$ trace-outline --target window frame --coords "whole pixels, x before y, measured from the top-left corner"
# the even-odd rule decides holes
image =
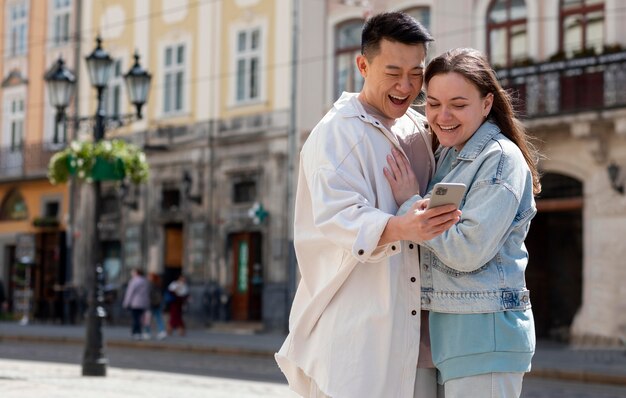
[[[12,57],[25,55],[28,50],[29,10],[29,2],[25,0],[8,2],[6,10],[6,49],[5,51],[8,56]],[[17,18],[13,18],[14,10],[20,8],[19,12],[21,15]]]
[[[256,103],[262,100],[263,73],[262,69],[263,65],[263,57],[265,33],[262,25],[255,25],[250,27],[238,29],[234,32],[234,78],[233,97],[235,105],[240,105]],[[245,48],[241,49],[239,39],[243,33],[245,36]],[[248,43],[253,43],[252,37],[257,33],[257,47],[248,46]],[[239,66],[241,62],[244,62],[243,78],[241,78]],[[252,85],[256,76],[256,82],[255,89],[256,95],[252,96]],[[253,60],[256,66],[256,73],[251,72]],[[239,95],[241,88],[242,96]],[[239,87],[241,83],[244,87]]]
[[[506,21],[495,23],[490,22],[490,13],[498,0],[491,0],[488,7],[485,15],[486,37],[486,47],[489,60],[493,65],[493,63],[491,35],[492,31],[500,30],[504,29],[506,36],[506,61],[505,65],[495,65],[502,67],[510,67],[515,60],[512,57],[513,53],[512,48],[512,34],[515,27],[523,25],[525,26],[527,44],[526,53],[526,57],[529,57],[528,39],[529,35],[528,24],[528,6],[526,0],[524,3],[526,10],[526,15],[522,18],[511,19],[511,12],[512,9],[511,4],[512,0],[506,0]]]
[[[26,110],[25,112],[26,100],[25,95],[15,94],[17,95],[5,96],[5,112],[6,118],[5,131],[6,131],[4,140],[8,145],[10,152],[19,152],[23,149],[25,138],[25,132]],[[17,142],[14,129],[19,126],[20,129],[19,142]],[[21,103],[21,109],[14,110],[14,106],[17,103]]]
[[[564,23],[566,18],[570,16],[579,14],[583,16],[582,21],[582,27],[581,32],[582,36],[580,42],[583,46],[577,51],[584,51],[590,48],[587,42],[587,20],[586,15],[595,12],[602,11],[603,15],[603,37],[606,37],[606,12],[605,8],[606,0],[598,4],[588,5],[586,0],[580,0],[584,3],[578,7],[565,10],[564,7],[564,0],[559,0],[559,51],[566,53],[565,44],[565,34]]]
[[[162,108],[162,114],[169,117],[183,114],[186,109],[186,87],[187,65],[186,58],[191,55],[188,50],[189,46],[186,42],[178,42],[168,44],[163,47],[163,58],[162,62],[163,66],[163,72]],[[171,50],[172,63],[168,66],[168,50]],[[182,57],[182,61],[177,60],[181,48],[183,52]],[[176,97],[172,97],[172,93],[179,95],[179,102]],[[172,79],[168,82],[168,78]]]
[[[116,58],[113,65],[110,79],[104,92],[104,105],[106,114],[114,118],[123,115],[122,102],[124,91],[124,82],[122,64],[122,58]]]
[[[50,0],[50,37],[51,46],[62,46],[68,44],[71,39],[71,19],[73,0],[61,0],[64,4],[58,4],[58,0]],[[64,25],[64,32],[65,36],[63,37],[59,34],[61,25]]]
[[[360,86],[358,89],[359,84],[354,78],[358,74],[358,69],[356,63],[356,57],[361,54],[361,42],[356,43],[352,46],[340,47],[340,42],[341,31],[344,29],[357,24],[360,24],[360,28],[361,30],[365,20],[358,18],[354,18],[340,22],[335,25],[334,32],[335,36],[333,45],[334,59],[334,63],[333,72],[334,76],[333,83],[334,88],[333,93],[334,99],[337,100],[343,91],[356,92],[362,88],[363,82],[362,76],[360,82]],[[340,70],[340,58],[341,58],[347,55],[351,62],[349,66],[346,83],[343,88],[340,88],[339,82]]]

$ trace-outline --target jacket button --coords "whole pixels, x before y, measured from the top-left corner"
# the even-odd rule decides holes
[[[410,249],[413,249],[414,248],[414,244],[412,243],[410,243],[409,246]]]
[[[416,310],[412,310],[411,313],[414,317],[417,313],[417,311]]]
[[[361,248],[358,252],[359,255],[363,255],[364,254],[364,250],[362,249]]]
[[[392,245],[391,248],[392,250],[396,250],[396,246],[394,245]]]
[[[416,282],[416,278],[415,277],[411,277],[410,280],[412,282]]]

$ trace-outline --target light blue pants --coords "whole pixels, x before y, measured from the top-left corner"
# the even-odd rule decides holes
[[[469,397],[484,398],[513,398],[520,397],[522,388],[522,384],[524,373],[491,373],[448,380],[444,385],[445,393],[445,398],[465,398]]]

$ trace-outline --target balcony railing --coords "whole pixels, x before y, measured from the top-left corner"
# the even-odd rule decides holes
[[[626,107],[626,51],[616,53],[552,62],[539,63],[527,66],[496,70],[497,75],[504,87],[512,91],[514,96],[518,101],[516,108],[522,117],[533,118],[614,108]]]
[[[63,145],[39,144],[30,144],[15,148],[7,147],[0,147],[0,180],[13,180],[25,178],[40,178],[46,176],[48,163],[52,155],[57,151],[63,148]]]

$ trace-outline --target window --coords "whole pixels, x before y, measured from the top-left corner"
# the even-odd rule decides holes
[[[123,76],[122,72],[121,61],[118,59],[113,62],[112,75],[104,94],[104,101],[106,114],[116,118],[121,115],[121,102],[123,82]]]
[[[21,97],[15,97],[8,100],[8,115],[7,120],[9,148],[11,152],[16,152],[22,150],[24,130],[24,99]]]
[[[54,130],[52,140],[52,144],[65,144],[67,141],[67,119],[64,118],[63,120],[57,122],[56,115],[53,115],[53,122]]]
[[[600,0],[561,0],[560,15],[560,48],[568,56],[572,56],[574,53],[594,49],[596,53],[602,52],[604,41],[604,1]]]
[[[403,11],[410,15],[423,25],[429,33],[431,31],[430,10],[428,7],[417,7],[413,8]],[[430,60],[435,52],[434,47],[434,43],[430,42],[428,45],[428,51],[427,55],[426,64]]]
[[[245,180],[233,183],[233,203],[247,203],[255,201],[256,197],[256,181],[252,180]]]
[[[58,201],[46,201],[44,204],[44,212],[43,217],[48,218],[58,218],[60,209],[60,202]]]
[[[341,25],[336,29],[335,52],[335,99],[339,98],[343,91],[354,92],[360,91],[363,85],[363,79],[356,65],[356,57],[361,53],[361,32],[363,25],[362,20],[348,22]]]
[[[180,207],[181,197],[181,193],[179,189],[170,187],[164,187],[162,190],[162,194],[161,209],[165,211],[177,211]]]
[[[51,33],[53,45],[57,46],[68,43],[70,38],[70,24],[71,0],[52,0],[52,31]]]
[[[164,92],[163,110],[164,114],[174,114],[183,111],[184,104],[185,58],[185,46],[181,44],[171,46],[165,47],[164,72]]]
[[[257,100],[260,96],[260,84],[261,36],[261,30],[258,28],[247,30],[237,32],[236,47],[237,45],[236,58],[236,103]]]
[[[524,0],[493,0],[488,10],[487,21],[487,44],[490,61],[494,67],[498,67],[509,66],[517,61],[525,60],[528,56],[527,33],[527,14],[526,5]]]
[[[9,5],[7,19],[8,17],[8,25],[7,48],[10,56],[22,55],[27,52],[28,13],[28,9],[26,0],[21,2],[16,2]]]
[[[28,210],[25,202],[20,192],[16,190],[11,190],[4,198],[0,207],[0,221],[4,221],[23,220],[28,218]]]

